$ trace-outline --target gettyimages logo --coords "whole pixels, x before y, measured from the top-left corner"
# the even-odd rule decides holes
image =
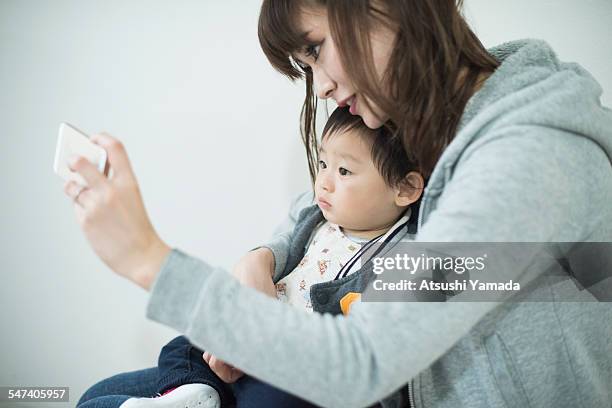
[[[477,257],[456,257],[448,256],[444,257],[438,256],[426,256],[423,252],[417,258],[404,254],[396,254],[395,257],[374,257],[372,260],[374,266],[372,271],[376,274],[380,274],[387,270],[405,270],[412,274],[424,269],[437,269],[455,273],[460,275],[467,271],[475,269],[481,271],[485,269],[485,261],[487,254]]]

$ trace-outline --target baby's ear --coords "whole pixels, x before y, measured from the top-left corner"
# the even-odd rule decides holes
[[[424,180],[421,174],[411,170],[398,185],[396,188],[396,194],[395,201],[397,206],[405,207],[417,201],[422,195],[424,187]]]

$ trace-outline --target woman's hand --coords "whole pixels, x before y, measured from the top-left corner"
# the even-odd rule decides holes
[[[276,297],[276,290],[272,278],[274,271],[274,257],[272,251],[264,246],[255,250],[249,252],[242,257],[234,267],[232,271],[232,275],[245,286],[251,287],[274,298]]]
[[[162,263],[171,250],[157,235],[147,215],[135,176],[133,172],[126,152],[121,142],[107,134],[102,133],[91,136],[91,141],[105,149],[112,172],[112,178],[107,178],[91,163],[87,159],[77,156],[69,163],[70,168],[81,175],[87,181],[87,186],[83,188],[72,180],[64,184],[64,192],[73,199],[77,220],[94,251],[108,267],[120,275],[129,279],[148,290],[160,269]]]
[[[214,373],[226,383],[233,383],[243,376],[245,374],[240,370],[230,365],[210,354],[209,352],[205,351],[203,354],[203,358],[209,366]]]

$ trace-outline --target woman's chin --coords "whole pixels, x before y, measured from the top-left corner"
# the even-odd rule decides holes
[[[384,123],[384,121],[383,121],[374,115],[370,113],[366,113],[361,116],[364,123],[367,127],[374,130],[380,128]]]

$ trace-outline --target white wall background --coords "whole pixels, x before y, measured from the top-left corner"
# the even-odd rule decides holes
[[[155,227],[166,242],[228,269],[247,250],[267,237],[286,210],[291,196],[309,186],[297,125],[304,84],[292,84],[271,69],[259,47],[256,28],[260,1],[153,1],[1,0],[0,5],[0,154],[2,201],[1,226],[2,283],[0,289],[0,385],[54,385],[71,386],[71,407],[88,385],[111,374],[155,365],[160,347],[177,333],[144,318],[147,293],[110,272],[90,249],[75,220],[71,203],[62,191],[63,182],[51,171],[58,124],[67,120],[89,133],[108,131],[125,143]],[[563,59],[577,61],[591,71],[604,87],[603,104],[612,105],[612,2],[608,0],[494,0],[466,0],[466,13],[486,46],[525,36],[547,39]]]

